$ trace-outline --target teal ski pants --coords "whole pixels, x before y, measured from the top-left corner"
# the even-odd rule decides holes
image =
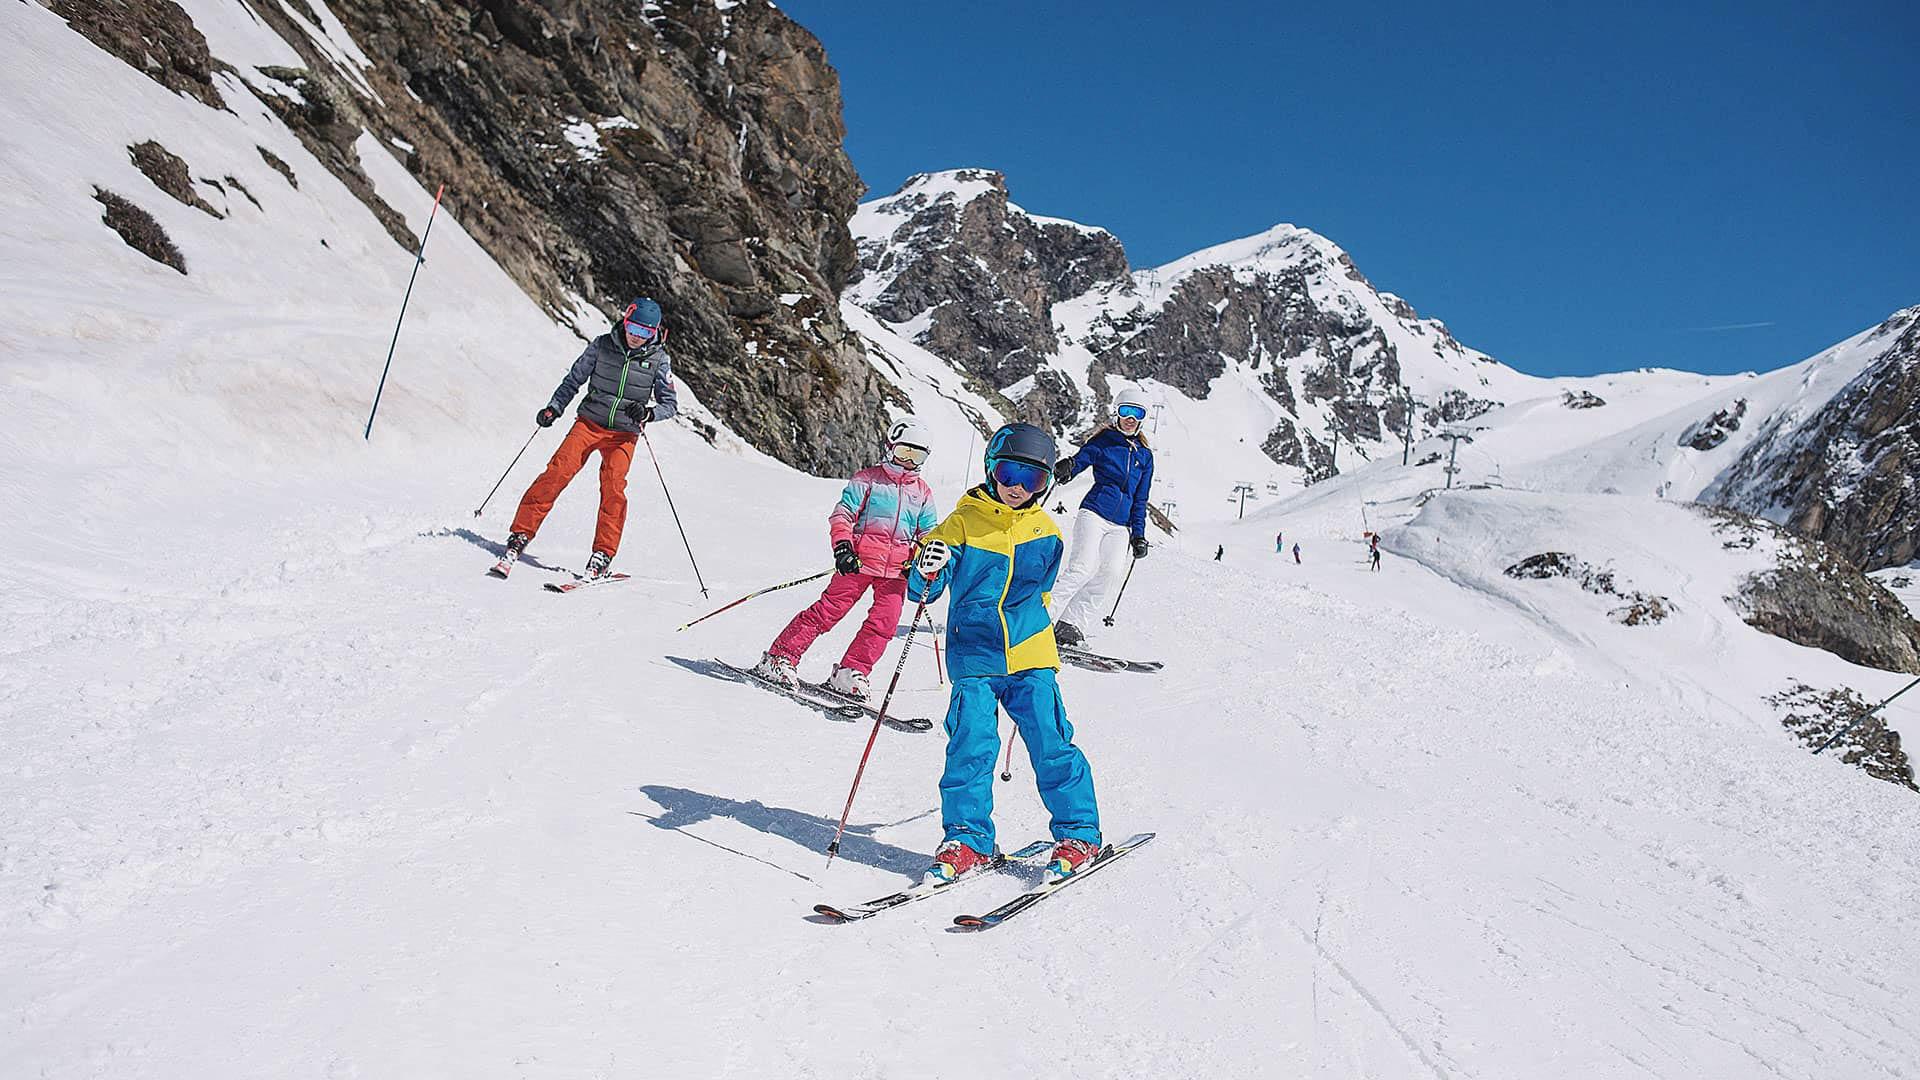
[[[1082,751],[1075,746],[1054,670],[1036,669],[1005,675],[964,677],[955,680],[945,726],[949,741],[940,789],[945,839],[962,841],[984,855],[995,852],[995,831],[992,819],[994,769],[1000,748],[998,710],[1004,706],[1026,747],[1041,799],[1050,814],[1053,839],[1077,838],[1099,845],[1101,836],[1091,769]]]

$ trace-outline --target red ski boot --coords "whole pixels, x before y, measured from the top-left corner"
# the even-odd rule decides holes
[[[952,882],[963,875],[991,865],[993,860],[988,856],[981,854],[962,841],[952,840],[944,843],[936,851],[932,865],[926,873],[927,880],[941,882]]]
[[[1081,869],[1098,854],[1099,846],[1080,839],[1069,838],[1058,841],[1048,865],[1048,871],[1056,878],[1070,877]]]

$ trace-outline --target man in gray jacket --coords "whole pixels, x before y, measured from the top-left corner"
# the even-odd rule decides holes
[[[584,576],[603,577],[619,546],[627,510],[626,478],[638,439],[648,423],[667,419],[677,414],[677,396],[671,376],[660,306],[652,299],[641,297],[628,306],[610,332],[593,340],[579,356],[536,418],[541,427],[551,426],[584,385],[586,390],[572,427],[546,467],[524,494],[514,518],[499,576],[516,561],[559,497],[593,452],[600,452],[600,506],[592,551]]]

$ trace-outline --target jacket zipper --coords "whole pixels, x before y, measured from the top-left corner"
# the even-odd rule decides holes
[[[608,418],[608,426],[613,427],[617,422],[615,417],[624,394],[624,388],[626,384],[631,361],[626,359],[623,363],[621,375],[613,404],[609,407]]]

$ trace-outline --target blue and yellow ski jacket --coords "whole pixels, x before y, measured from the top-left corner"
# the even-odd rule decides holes
[[[953,513],[922,539],[946,541],[954,555],[931,582],[916,571],[909,571],[908,595],[915,600],[936,600],[951,587],[952,594],[947,623],[947,669],[952,678],[1011,674],[1031,669],[1058,668],[1059,660],[1048,607],[1049,595],[1060,569],[1064,545],[1059,528],[1037,499],[1026,509],[1012,510],[976,486],[961,498]]]

